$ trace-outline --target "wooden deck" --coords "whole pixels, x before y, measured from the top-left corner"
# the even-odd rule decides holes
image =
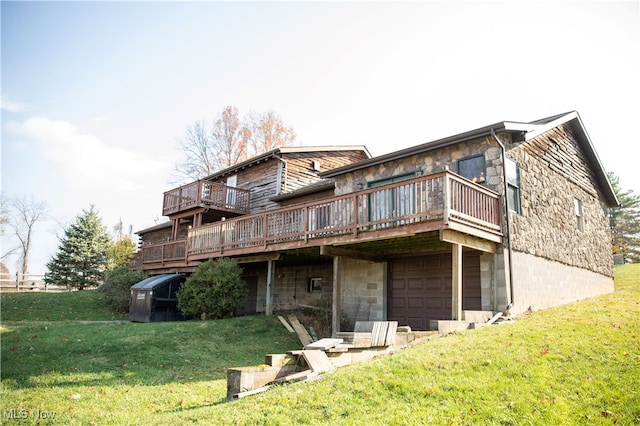
[[[208,181],[200,180],[171,190],[164,193],[163,212],[164,216],[185,212],[197,208],[206,208],[239,214],[245,214],[249,213],[250,203],[250,191],[243,189],[228,186]]]
[[[502,242],[501,221],[501,205],[499,195],[448,171],[438,173],[380,187],[360,191],[315,202],[307,203],[204,225],[190,229],[186,239],[160,244],[143,246],[138,261],[143,269],[192,266],[202,259],[263,253],[315,246],[344,244],[399,237],[443,229],[451,229],[497,243]]]

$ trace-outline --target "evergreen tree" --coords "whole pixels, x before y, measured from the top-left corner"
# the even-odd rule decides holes
[[[57,252],[47,264],[48,272],[45,276],[45,281],[49,284],[63,285],[69,288],[73,287],[82,290],[88,287],[97,285],[101,282],[103,274],[108,264],[108,251],[112,244],[111,238],[92,204],[89,210],[84,210],[65,231],[65,235],[61,239]]]
[[[635,262],[640,262],[640,196],[634,194],[632,189],[625,191],[621,189],[618,176],[610,172],[608,176],[617,198],[620,203],[619,207],[609,209],[609,216],[612,235],[613,250],[614,254],[619,254],[623,255],[626,261]]]

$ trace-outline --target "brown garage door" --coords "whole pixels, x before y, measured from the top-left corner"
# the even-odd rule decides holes
[[[430,320],[451,319],[452,292],[451,277],[451,253],[393,260],[390,264],[389,309],[389,320],[399,321],[399,325],[407,325],[416,330],[428,330]],[[481,310],[480,267],[479,253],[474,251],[463,252],[463,310]]]

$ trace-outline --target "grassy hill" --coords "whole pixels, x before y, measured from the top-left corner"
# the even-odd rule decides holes
[[[640,423],[640,265],[625,265],[616,269],[616,293],[528,315],[511,324],[496,325],[436,339],[385,358],[337,370],[315,382],[282,386],[267,392],[230,403],[224,402],[226,391],[224,368],[260,364],[265,354],[299,348],[300,344],[273,318],[259,316],[217,321],[145,324],[123,322],[83,324],[70,321],[66,313],[79,320],[77,312],[100,312],[99,320],[111,317],[99,309],[99,297],[88,292],[83,307],[75,306],[75,298],[51,304],[45,299],[62,296],[38,293],[2,294],[2,377],[0,401],[5,414],[24,415],[26,422],[44,424],[342,424],[630,424]],[[43,303],[49,303],[49,309],[37,309]]]

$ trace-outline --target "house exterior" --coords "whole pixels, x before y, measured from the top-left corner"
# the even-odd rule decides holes
[[[505,121],[373,158],[361,147],[296,148],[275,150],[191,184],[165,193],[164,214],[171,218],[169,223],[138,232],[142,240],[138,267],[149,273],[189,272],[203,260],[225,256],[236,258],[243,267],[251,293],[245,311],[271,313],[275,310],[293,309],[302,305],[331,308],[333,332],[350,329],[357,320],[393,320],[418,330],[435,329],[441,320],[463,320],[474,311],[522,313],[528,309],[542,309],[613,291],[613,271],[607,210],[618,202],[577,111],[526,123]]]

